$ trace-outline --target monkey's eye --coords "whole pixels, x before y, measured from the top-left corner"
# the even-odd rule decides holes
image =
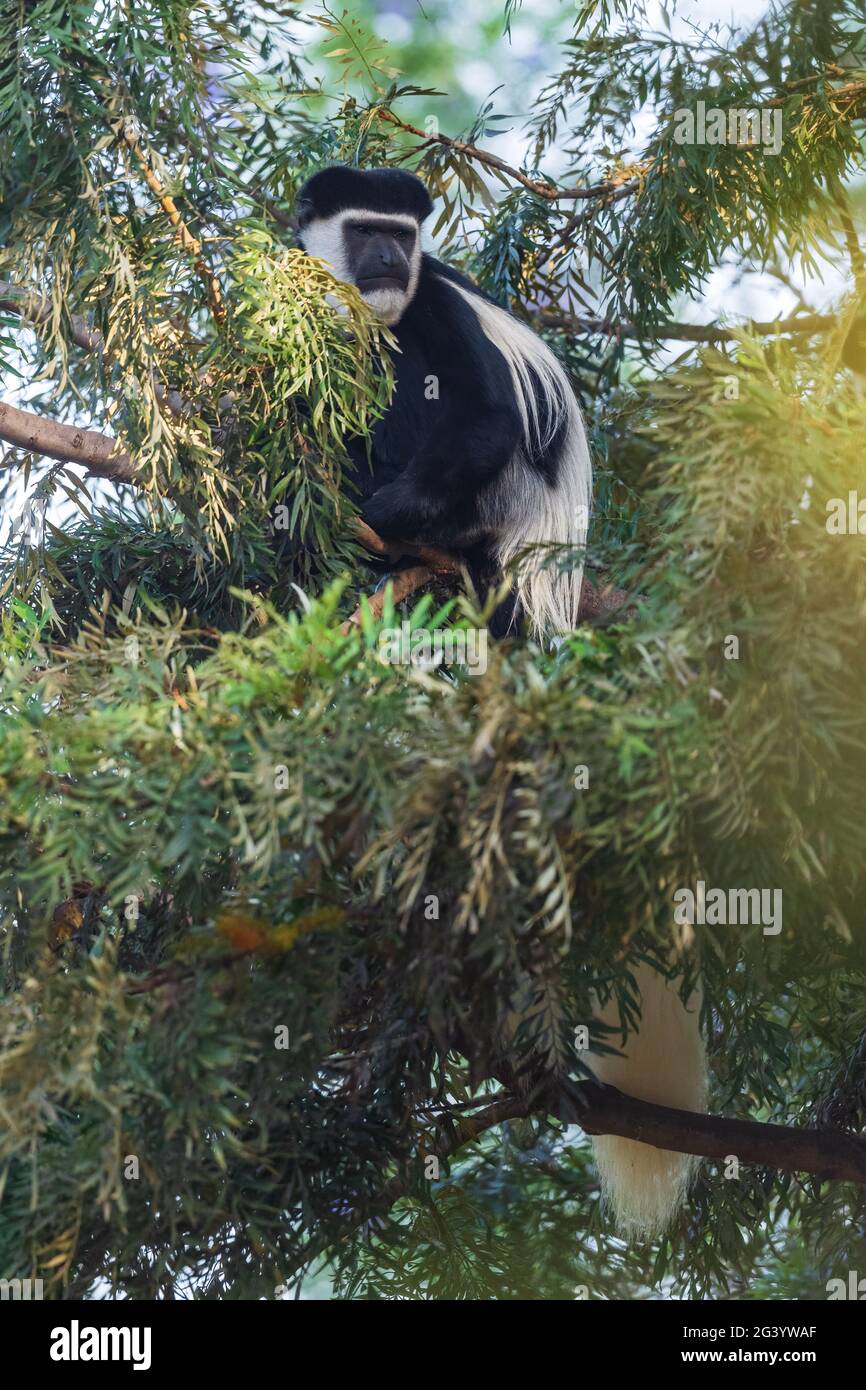
[[[375,229],[367,224],[356,223],[351,226],[352,231],[359,234],[368,236],[373,235]]]
[[[398,230],[393,233],[395,239],[402,241],[408,240],[413,234],[407,229],[403,230]]]

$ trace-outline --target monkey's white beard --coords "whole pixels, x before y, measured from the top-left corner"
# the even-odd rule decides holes
[[[410,295],[408,291],[402,291],[395,288],[381,288],[366,292],[361,292],[364,300],[378,315],[389,326],[396,324],[400,319],[410,303]]]

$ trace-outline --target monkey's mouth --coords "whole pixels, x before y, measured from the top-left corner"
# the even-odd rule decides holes
[[[357,286],[362,293],[380,289],[387,290],[396,290],[404,293],[408,285],[405,279],[394,276],[375,276],[358,280]]]

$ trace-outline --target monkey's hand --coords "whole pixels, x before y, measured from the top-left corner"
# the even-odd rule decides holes
[[[461,563],[458,557],[449,553],[427,545],[403,540],[385,542],[362,518],[356,518],[357,538],[369,551],[382,559],[397,561],[407,556],[422,562],[430,570],[437,573],[456,573],[460,571]]]
[[[385,541],[409,540],[417,543],[429,538],[436,523],[440,522],[445,512],[444,503],[421,493],[405,480],[405,475],[382,487],[365,502],[361,510],[361,520]]]
[[[359,516],[353,519],[357,538],[368,551],[383,559],[399,559],[405,552],[404,547],[406,543],[399,541],[386,542]]]

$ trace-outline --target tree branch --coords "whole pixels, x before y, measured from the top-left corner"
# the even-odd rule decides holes
[[[52,309],[49,302],[34,292],[6,281],[0,281],[0,310],[17,314],[30,322],[42,325],[52,320]],[[101,333],[90,328],[83,316],[73,315],[70,320],[72,342],[89,353],[102,354],[104,350],[104,342]]]
[[[392,578],[392,601],[396,604],[431,581],[437,574],[461,572],[462,564],[458,556],[431,547],[402,541],[388,543],[358,518],[355,523],[358,541],[374,554],[396,560],[406,555],[418,557],[420,564],[398,571]],[[381,619],[387,596],[386,590],[382,589],[369,596],[367,601],[374,619]],[[341,626],[341,631],[346,635],[353,626],[361,626],[363,608],[359,605],[348,619]]]
[[[460,572],[462,564],[459,558],[450,553],[426,544],[400,540],[392,542],[386,542],[365,523],[359,518],[355,522],[357,538],[368,550],[381,556],[396,560],[406,556],[416,556],[427,568],[437,573],[447,573]]]
[[[40,325],[50,322],[53,316],[49,301],[27,288],[0,280],[0,310],[17,314],[29,322]],[[89,354],[96,354],[110,360],[102,334],[89,326],[83,315],[72,315],[69,320],[72,341]],[[195,405],[174,389],[154,382],[154,394],[158,402],[177,418],[194,413]]]
[[[789,1172],[811,1172],[823,1179],[847,1180],[866,1186],[866,1140],[840,1130],[799,1128],[688,1112],[645,1102],[593,1082],[582,1082],[577,1088],[581,1109],[578,1121],[587,1134],[623,1137],[670,1151],[720,1159],[735,1155],[739,1160]]]
[[[733,1156],[744,1162],[788,1172],[812,1172],[821,1180],[845,1180],[866,1186],[866,1140],[839,1130],[804,1129],[687,1112],[638,1100],[611,1087],[583,1081],[571,1093],[579,1108],[578,1122],[586,1134],[616,1136],[670,1151],[720,1159]],[[465,1144],[474,1142],[487,1130],[512,1119],[550,1113],[548,1101],[517,1098],[505,1091],[475,1116],[451,1116],[437,1122],[438,1133],[425,1151],[441,1161],[452,1159]],[[341,1235],[314,1238],[283,1277],[288,1281],[364,1223],[385,1213],[398,1201],[410,1195],[414,1185],[411,1173],[404,1171],[387,1182],[371,1207],[349,1212]]]
[[[612,1087],[584,1081],[575,1089],[581,1109],[579,1124],[588,1135],[621,1137],[669,1151],[721,1160],[733,1156],[744,1162],[788,1172],[810,1172],[824,1180],[844,1180],[866,1186],[866,1140],[840,1130],[800,1128],[683,1111],[635,1099]],[[466,1142],[473,1142],[485,1131],[509,1119],[547,1113],[547,1104],[502,1097],[475,1116],[458,1118],[456,1132],[429,1151],[441,1159],[450,1159]],[[408,1192],[409,1185],[403,1176],[393,1179],[383,1191],[383,1204],[391,1205]]]
[[[657,341],[676,340],[710,344],[737,341],[737,333],[744,330],[757,335],[793,334],[807,336],[827,332],[837,326],[838,320],[834,315],[802,314],[790,318],[767,321],[748,320],[737,327],[725,327],[716,323],[694,325],[671,321],[661,324],[653,336]],[[543,326],[578,333],[597,334],[646,342],[652,336],[629,321],[612,321],[608,319],[578,316],[545,309],[538,314],[538,321]]]
[[[551,202],[562,200],[604,200],[614,203],[640,190],[642,179],[609,179],[595,185],[560,188],[545,180],[534,179],[518,170],[496,155],[479,147],[441,133],[431,134],[403,120],[389,109],[380,107],[375,109],[379,117],[422,140],[425,145],[433,143],[440,144],[514,180],[534,194]],[[835,88],[824,89],[823,97],[830,103],[849,103],[849,114],[857,115],[866,95],[866,82],[857,81]],[[835,68],[802,80],[807,84],[837,74],[841,70]],[[762,105],[768,107],[782,106],[791,98],[787,95],[762,101]],[[792,89],[802,83],[788,84]]]
[[[856,119],[859,109],[866,99],[866,81],[857,80],[835,88],[825,88],[822,94],[823,99],[832,103],[840,102],[848,104],[849,109],[845,114],[853,114]],[[784,106],[790,98],[786,95],[760,102],[762,106],[772,108]],[[823,79],[830,75],[836,75],[843,70],[835,66],[831,69],[803,80],[804,83]],[[791,90],[801,84],[795,82],[784,85]],[[807,99],[815,100],[814,94],[810,94]]]
[[[426,144],[438,143],[513,179],[536,195],[550,201],[565,199],[606,199],[612,202],[629,196],[640,187],[640,179],[633,179],[624,183],[620,180],[610,180],[591,186],[579,186],[561,189],[546,181],[534,179],[511,166],[495,154],[455,138],[442,134],[431,135],[396,116],[391,110],[378,108],[377,113],[381,118],[418,137]]]
[[[10,405],[0,406],[0,440],[61,461],[84,464],[92,475],[133,484],[139,480],[131,460],[110,436],[48,421]],[[395,584],[394,599],[398,601],[428,582],[437,573],[459,573],[461,561],[446,552],[402,542],[395,554],[379,539],[369,532],[361,541],[379,554],[416,555],[423,564],[402,572]],[[648,335],[629,322],[577,316],[543,309],[537,319],[542,326],[578,333],[595,333],[645,342]],[[746,322],[739,327],[757,335],[793,334],[807,336],[827,332],[838,324],[834,315],[800,314],[788,319]],[[658,329],[657,340],[675,339],[708,344],[736,341],[737,330],[716,324],[694,325],[669,321]],[[0,281],[0,308],[16,312],[36,322],[45,322],[52,313],[47,302],[26,289]],[[72,316],[73,340],[87,351],[102,351],[102,337],[79,316]],[[184,415],[195,407],[176,391],[157,384],[154,394],[175,415]],[[614,602],[620,591],[610,589],[608,603],[589,586],[587,619],[615,611],[621,604]],[[381,616],[385,594],[371,596],[370,604],[375,616]],[[360,608],[352,616],[348,624],[360,623]]]
[[[439,574],[457,574],[462,572],[463,564],[459,556],[433,547],[401,541],[387,543],[363,522],[357,521],[357,535],[362,544],[373,553],[396,560],[406,555],[416,556],[422,563],[397,572],[392,579],[392,601],[396,604],[429,583]],[[607,584],[598,589],[584,576],[581,594],[579,620],[598,623],[605,620],[624,607],[631,594]],[[368,596],[367,602],[374,618],[381,618],[387,597],[385,589]],[[341,626],[341,631],[346,635],[353,625],[360,626],[362,619],[362,609],[360,605]]]
[[[217,323],[222,323],[227,315],[220,283],[204,256],[201,242],[192,234],[171,196],[163,186],[142,150],[137,129],[128,121],[121,126],[121,136],[137,161],[147,184],[175,229],[181,246],[192,255],[196,272],[205,287],[213,316]]]
[[[846,192],[840,185],[836,185],[833,191],[833,199],[839,211],[840,223],[844,238],[854,279],[858,286],[862,284],[866,278],[866,263],[851,213],[849,201]]]
[[[53,421],[0,401],[0,440],[13,446],[66,463],[74,463],[84,465],[90,474],[118,482],[137,483],[141,482],[129,454],[119,449],[118,440],[99,432]]]

